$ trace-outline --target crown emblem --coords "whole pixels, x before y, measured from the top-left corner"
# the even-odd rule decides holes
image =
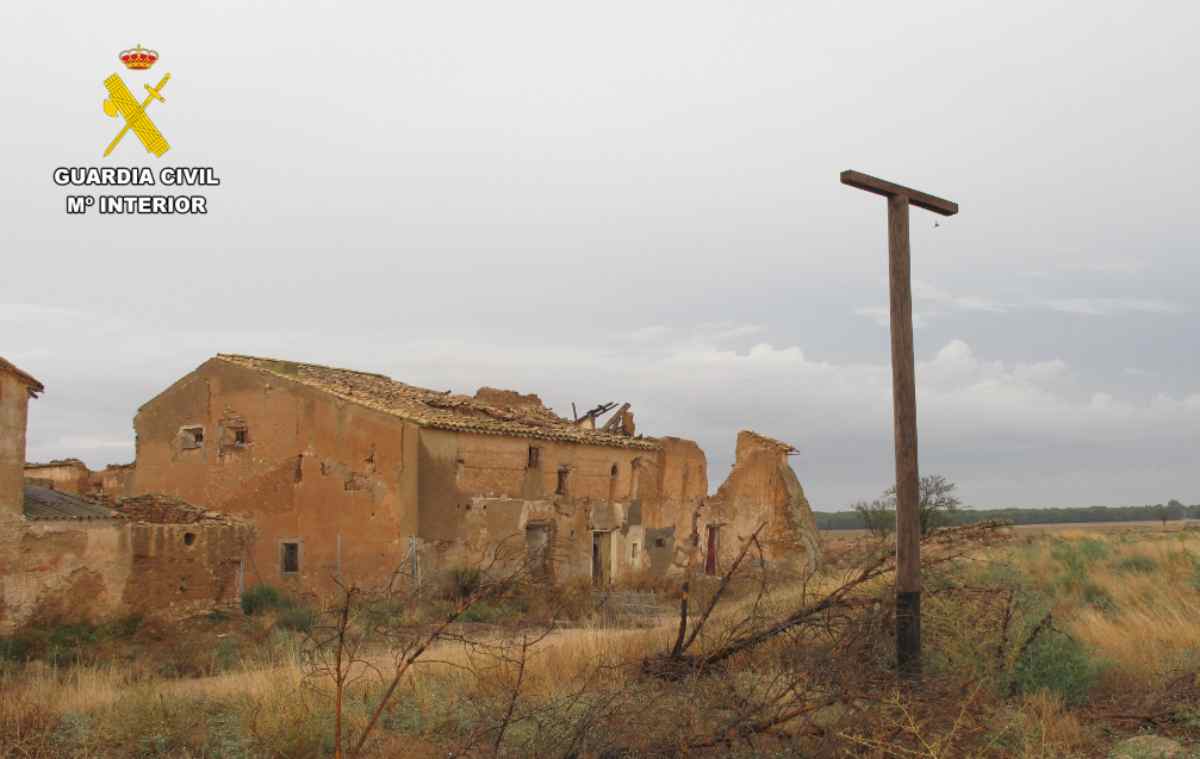
[[[143,70],[148,69],[157,61],[159,56],[156,50],[144,49],[139,43],[135,48],[124,50],[119,53],[119,58],[129,70]]]

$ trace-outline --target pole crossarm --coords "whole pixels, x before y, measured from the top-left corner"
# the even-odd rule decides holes
[[[957,203],[881,179],[853,170],[846,170],[840,173],[841,183],[890,198],[903,196],[907,198],[910,204],[945,216],[957,215],[959,209]]]

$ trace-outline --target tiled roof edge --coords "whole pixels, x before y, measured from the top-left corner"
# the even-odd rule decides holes
[[[633,438],[581,436],[577,438],[564,431],[544,431],[533,428],[521,431],[475,428],[464,422],[460,424],[425,419],[337,392],[325,386],[308,382],[266,366],[245,364],[241,361],[267,361],[349,372],[395,382],[390,376],[380,374],[270,358],[218,353],[215,358],[243,369],[263,372],[305,386],[364,408],[369,408],[408,421],[421,427],[476,434],[538,439],[604,447],[633,448],[648,450],[657,450],[662,446],[650,440]]]
[[[10,372],[23,382],[33,393],[39,393],[45,390],[43,384],[31,375],[17,367],[2,357],[0,357],[0,370],[4,370]]]

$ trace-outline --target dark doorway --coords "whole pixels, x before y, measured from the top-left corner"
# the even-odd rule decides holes
[[[611,544],[612,537],[611,532],[593,532],[592,559],[592,574],[593,584],[598,587],[607,586],[611,581]]]
[[[719,541],[718,538],[719,530],[719,526],[710,524],[707,528],[707,545],[705,563],[705,573],[709,575],[715,575],[717,572],[717,557]]]

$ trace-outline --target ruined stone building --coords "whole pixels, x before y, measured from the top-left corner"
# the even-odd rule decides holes
[[[0,636],[31,622],[96,620],[130,614],[174,617],[237,601],[239,590],[241,561],[253,536],[250,526],[173,499],[149,495],[123,503],[120,511],[80,497],[68,478],[25,481],[27,402],[45,390],[39,381],[0,357]],[[56,475],[76,468],[54,467]]]
[[[24,476],[26,481],[57,491],[85,496],[104,501],[112,501],[132,495],[131,488],[134,464],[109,465],[99,471],[90,470],[85,463],[75,457],[43,463],[25,463]]]
[[[25,463],[27,403],[44,389],[36,379],[0,358],[0,634],[39,619],[96,619],[123,614],[178,616],[234,602],[246,587],[261,582],[319,594],[339,576],[366,582],[384,579],[400,567],[423,575],[479,562],[503,544],[538,563],[548,582],[588,577],[599,586],[644,573],[661,576],[686,567],[718,574],[758,528],[767,561],[810,570],[820,557],[815,524],[796,475],[788,464],[789,445],[745,430],[738,435],[736,463],[728,479],[710,497],[706,457],[694,441],[637,435],[629,405],[603,404],[573,420],[557,416],[536,396],[483,387],[471,397],[414,387],[382,375],[279,360],[220,354],[201,365],[140,407],[135,418],[136,462],[95,472],[77,460]]]
[[[377,374],[271,359],[219,354],[140,407],[134,421],[138,448],[131,491],[165,493],[253,523],[257,533],[243,568],[247,583],[262,582],[319,591],[335,576],[384,577],[414,556],[428,571],[467,563],[502,541],[523,541],[531,555],[550,557],[545,569],[555,580],[590,576],[598,585],[638,572],[666,573],[679,565],[680,548],[696,532],[707,570],[715,572],[761,522],[771,559],[811,565],[818,555],[814,523],[797,478],[785,461],[791,447],[749,432],[739,435],[737,465],[715,498],[709,499],[706,457],[695,443],[677,438],[638,437],[627,405],[600,427],[593,413],[575,421],[556,416],[535,396],[484,387],[471,397],[419,388]]]

